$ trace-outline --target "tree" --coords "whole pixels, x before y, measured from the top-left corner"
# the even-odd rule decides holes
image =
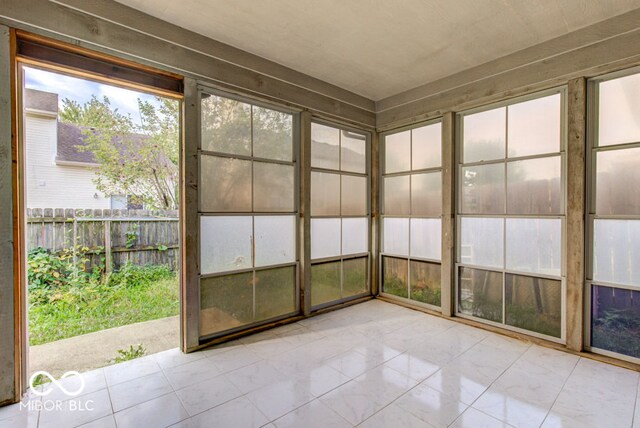
[[[112,107],[110,101],[106,96],[101,100],[94,96],[84,104],[64,98],[59,120],[81,126],[84,137],[84,144],[76,146],[79,151],[89,151],[93,154],[99,166],[94,181],[98,190],[109,195],[128,195],[137,203],[142,203],[154,209],[177,209],[178,203],[179,117],[179,103],[172,99],[156,97],[156,104],[138,99],[141,123],[136,125],[131,117],[120,113],[117,108]]]

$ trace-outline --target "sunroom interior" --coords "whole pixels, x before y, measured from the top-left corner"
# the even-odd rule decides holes
[[[581,426],[640,427],[640,26],[640,1],[458,2],[265,2],[102,0],[2,0],[0,10],[0,325],[0,427],[7,426],[402,426]],[[24,170],[21,69],[29,64],[175,97],[181,101],[180,196],[180,341],[173,350],[89,372],[83,395],[59,399],[91,402],[94,410],[74,413],[68,407],[26,406],[29,400],[47,401],[30,388],[27,363]]]

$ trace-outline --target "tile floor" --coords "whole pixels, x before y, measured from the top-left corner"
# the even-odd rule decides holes
[[[436,427],[640,427],[639,373],[533,345],[376,300],[251,336],[211,349],[187,355],[175,349],[85,374],[86,387],[82,395],[67,401],[58,409],[28,410],[17,405],[0,408],[0,427],[38,426],[43,427],[255,427]],[[32,397],[24,400],[30,405],[48,400],[65,400],[64,394],[58,390],[44,398]]]

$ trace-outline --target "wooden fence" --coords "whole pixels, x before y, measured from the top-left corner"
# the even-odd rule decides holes
[[[83,257],[87,259],[86,268],[91,269],[104,261],[106,271],[117,270],[127,262],[139,265],[166,265],[177,271],[179,260],[179,224],[177,211],[126,210],[91,209],[27,209],[27,247],[29,251],[39,247],[57,253],[67,252],[77,258]]]

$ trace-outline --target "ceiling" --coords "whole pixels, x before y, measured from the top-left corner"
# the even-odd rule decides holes
[[[257,55],[377,101],[384,98],[458,72],[640,7],[640,0],[395,0],[180,0],[118,0],[119,2],[174,24]]]

